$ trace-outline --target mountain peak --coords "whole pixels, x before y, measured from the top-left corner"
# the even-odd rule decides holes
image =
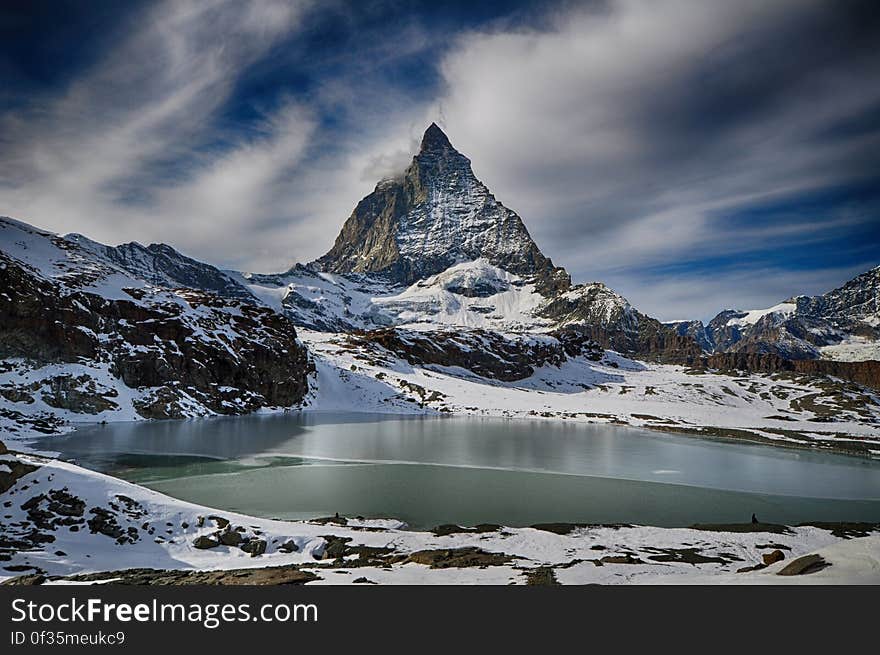
[[[420,153],[431,151],[444,150],[454,150],[447,136],[443,131],[436,123],[432,122],[426,130],[421,141]]]
[[[518,215],[501,204],[474,174],[469,159],[453,147],[445,133],[435,122],[425,131],[420,150],[402,176],[380,183],[372,193],[361,200],[343,226],[331,250],[313,263],[321,270],[336,273],[383,273],[398,283],[408,285],[444,271],[454,264],[482,259],[512,274],[540,281],[541,289],[566,288],[570,281],[568,275],[542,254]]]

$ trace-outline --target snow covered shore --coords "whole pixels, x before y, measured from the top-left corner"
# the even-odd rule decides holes
[[[415,532],[396,520],[335,517],[293,522],[263,519],[197,506],[75,465],[37,456],[8,453],[0,455],[0,476],[3,519],[0,525],[0,580],[52,584],[91,582],[167,583],[173,571],[175,583],[194,581],[187,576],[213,571],[212,583],[236,582],[334,584],[367,583],[394,584],[616,584],[621,583],[880,584],[880,526],[861,524],[787,527],[773,524],[712,526],[676,529],[641,526],[587,526],[552,524],[515,528],[491,525],[471,527],[439,526],[430,532]],[[797,568],[806,562],[806,574],[778,575],[787,565]],[[816,553],[822,560],[800,558]]]
[[[680,366],[636,362],[607,350],[600,362],[581,357],[538,368],[530,377],[512,382],[488,379],[456,367],[416,366],[387,352],[336,334],[299,330],[315,360],[317,378],[307,405],[309,409],[406,413],[448,413],[468,415],[525,418],[539,417],[585,422],[622,424],[707,437],[734,438],[782,446],[815,447],[871,457],[880,457],[880,395],[852,384],[830,382],[824,379],[781,374],[741,376],[688,369]]]

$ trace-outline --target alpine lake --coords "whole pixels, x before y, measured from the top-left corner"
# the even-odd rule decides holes
[[[40,439],[35,447],[60,453],[60,457],[184,500],[219,509],[270,518],[301,519],[335,515],[398,518],[417,530],[450,523],[469,526],[484,523],[521,526],[544,522],[645,524],[671,527],[705,523],[743,523],[755,513],[761,521],[790,524],[812,521],[880,521],[880,460],[719,440],[709,440],[612,425],[586,424],[563,421],[459,417],[424,417],[322,412],[293,412],[243,417],[87,425],[67,435]]]

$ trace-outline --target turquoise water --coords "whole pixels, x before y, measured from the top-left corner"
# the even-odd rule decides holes
[[[64,437],[42,440],[40,445],[88,467],[111,473],[179,498],[219,508],[270,517],[303,518],[332,514],[397,517],[421,528],[449,522],[469,525],[482,522],[522,525],[547,521],[644,523],[671,526],[705,522],[747,521],[754,511],[761,520],[791,523],[814,520],[880,521],[880,463],[858,458],[731,442],[710,441],[617,426],[576,424],[563,421],[488,419],[457,417],[405,418],[357,414],[291,413],[282,415],[93,426]]]

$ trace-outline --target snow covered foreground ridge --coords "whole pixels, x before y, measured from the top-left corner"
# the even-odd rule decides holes
[[[527,528],[439,526],[430,532],[414,532],[394,519],[356,519],[340,517],[292,522],[256,518],[193,505],[68,463],[6,452],[0,446],[0,497],[4,502],[4,519],[0,526],[0,580],[15,584],[115,583],[140,584],[330,584],[374,583],[449,584],[723,583],[732,584],[879,584],[880,580],[880,526],[873,524],[821,524],[792,527],[770,524],[741,524],[668,529],[639,526],[584,526],[551,523]]]

